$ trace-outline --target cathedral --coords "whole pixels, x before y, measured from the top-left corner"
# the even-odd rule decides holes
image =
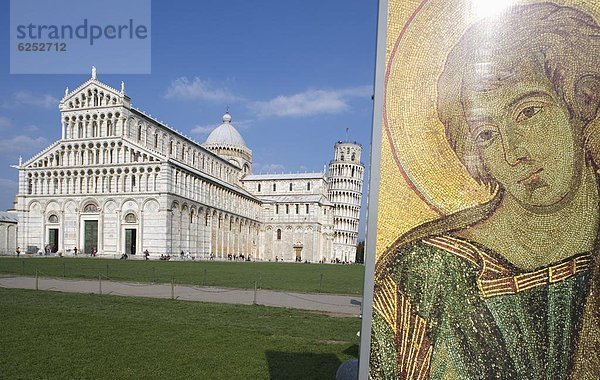
[[[141,255],[146,249],[152,257],[185,253],[198,259],[238,257],[267,261],[305,261],[314,262],[353,261],[357,242],[364,167],[360,160],[362,146],[349,142],[336,142],[328,171],[296,174],[254,174],[252,168],[252,152],[236,129],[229,112],[223,116],[222,123],[212,131],[204,143],[199,144],[131,105],[123,83],[119,90],[100,82],[92,68],[92,77],[73,91],[66,90],[60,104],[62,132],[61,138],[27,161],[19,163],[19,187],[15,206],[18,217],[18,245],[29,252],[45,250],[64,255],[95,253],[99,256]]]

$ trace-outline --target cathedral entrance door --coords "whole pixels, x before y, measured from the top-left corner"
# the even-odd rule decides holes
[[[302,248],[303,248],[302,244],[298,243],[293,246],[295,254],[295,261],[300,262],[302,261],[301,257],[302,253]]]
[[[98,221],[92,220],[85,220],[84,223],[84,254],[91,254],[93,248],[97,249],[98,245]]]
[[[128,255],[135,255],[136,253],[136,244],[137,230],[135,229],[131,229],[127,228],[129,229],[125,229],[125,253]]]
[[[50,228],[48,231],[48,243],[50,244],[50,248],[53,253],[57,252],[58,250],[58,240],[59,230],[54,228]]]

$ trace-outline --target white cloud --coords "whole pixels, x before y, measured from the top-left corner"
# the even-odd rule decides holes
[[[9,118],[2,116],[0,116],[0,129],[4,129],[9,130],[13,127],[13,123],[12,122]],[[35,125],[31,124],[19,129],[22,131],[30,133],[38,132],[41,130]]]
[[[7,128],[11,126],[12,125],[11,121],[7,117],[1,116],[0,117],[0,128]]]
[[[198,125],[191,129],[191,133],[195,135],[207,135],[217,127],[216,125]]]
[[[36,137],[29,136],[23,135],[19,135],[9,139],[0,139],[0,154],[8,156],[13,155],[20,153],[30,152],[35,151],[40,151],[49,145],[49,141],[45,138],[40,136]]]
[[[43,108],[53,108],[58,107],[59,101],[58,99],[50,95],[46,94],[34,94],[30,92],[26,91],[19,91],[13,95],[13,99],[14,105],[22,105],[33,106]]]
[[[35,125],[29,125],[23,128],[23,130],[27,132],[33,133],[34,132],[38,132],[41,130]]]
[[[273,116],[285,116],[300,117],[324,114],[335,114],[347,111],[350,107],[349,103],[352,98],[370,96],[372,93],[372,86],[362,86],[349,88],[333,90],[312,89],[296,94],[287,96],[281,95],[267,101],[259,101],[250,103],[249,106],[255,113],[262,117]]]
[[[14,180],[4,178],[0,178],[0,191],[5,192],[3,191],[10,190],[16,194],[16,191],[18,187],[18,182]]]
[[[269,164],[253,163],[253,172],[256,173],[273,173],[282,172],[285,168],[285,166],[280,164],[272,164],[274,163]]]
[[[226,88],[214,88],[208,81],[195,77],[191,80],[186,77],[180,77],[171,82],[165,93],[165,98],[184,100],[198,100],[221,101],[234,101],[240,99],[232,94],[230,90]]]

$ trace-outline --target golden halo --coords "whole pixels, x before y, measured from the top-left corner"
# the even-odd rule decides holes
[[[384,81],[384,101],[381,154],[381,175],[379,201],[377,252],[381,252],[401,234],[422,223],[490,200],[489,191],[476,183],[458,160],[445,138],[444,127],[438,119],[436,110],[437,82],[449,51],[473,22],[482,17],[477,8],[500,0],[413,0],[396,2],[389,9],[386,48],[386,69]],[[574,5],[589,13],[597,19],[599,6],[583,1],[552,1],[560,5]],[[528,4],[540,1],[510,1],[510,4]]]

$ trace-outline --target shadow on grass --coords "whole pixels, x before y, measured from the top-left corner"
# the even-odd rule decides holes
[[[343,351],[343,353],[344,353],[355,358],[358,358],[359,352],[359,348],[358,344],[354,344]]]
[[[335,375],[338,368],[342,363],[336,355],[331,353],[312,353],[292,352],[266,351],[265,353],[269,368],[270,380],[285,379],[335,379]]]

